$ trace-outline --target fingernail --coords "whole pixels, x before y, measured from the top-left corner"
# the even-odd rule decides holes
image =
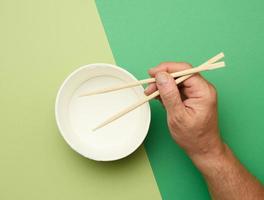
[[[156,80],[157,84],[162,85],[167,84],[169,80],[168,77],[167,73],[163,72],[159,73],[156,75]]]

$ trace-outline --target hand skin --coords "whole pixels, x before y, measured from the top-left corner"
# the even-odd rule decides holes
[[[181,85],[177,87],[174,80],[169,74],[170,73],[187,69],[192,67],[189,63],[184,63],[167,62],[149,70],[150,77],[156,77],[156,82],[149,85],[145,92],[146,96],[158,89],[160,93],[159,99],[163,104],[167,112],[167,119],[170,132],[172,137],[180,147],[182,147],[198,169],[203,175],[207,183],[212,198],[216,200],[264,200],[264,188],[258,180],[247,171],[232,153],[228,146],[222,140],[219,133],[217,113],[217,94],[214,86],[207,81],[200,75],[196,74],[184,81]]]

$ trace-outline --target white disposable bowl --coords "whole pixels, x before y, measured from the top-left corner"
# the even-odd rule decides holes
[[[148,102],[133,111],[107,125],[93,132],[92,129],[109,117],[139,100],[144,95],[142,86],[102,94],[83,97],[79,97],[81,94],[101,88],[122,84],[137,80],[134,76],[122,68],[109,64],[101,64],[97,63],[84,66],[76,70],[67,77],[60,88],[57,95],[55,109],[56,121],[61,134],[67,143],[78,153],[88,158],[99,161],[110,161],[120,159],[127,156],[136,150],[143,142],[148,132],[150,121],[150,108]]]

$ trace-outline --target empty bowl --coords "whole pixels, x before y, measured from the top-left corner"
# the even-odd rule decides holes
[[[132,82],[137,80],[134,76],[122,68],[109,64],[99,64],[86,65],[80,68],[71,73],[62,84],[58,92],[56,100],[55,109],[56,121],[61,134],[71,148],[80,154],[90,159],[101,161],[111,161],[123,158],[129,155],[137,149],[143,142],[148,132],[150,121],[150,108],[148,102],[118,119],[95,131],[92,131],[95,127],[106,119],[112,116],[140,99],[144,96],[144,90],[142,86],[115,91],[102,94],[80,97],[81,95],[98,89]]]

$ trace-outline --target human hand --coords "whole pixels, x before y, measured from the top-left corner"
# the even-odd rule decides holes
[[[163,104],[167,112],[167,119],[170,132],[175,141],[183,148],[203,175],[207,183],[212,199],[263,199],[264,193],[264,189],[260,182],[245,169],[232,153],[228,146],[223,143],[220,137],[219,132],[217,114],[217,96],[215,88],[207,81],[198,74],[192,76],[177,87],[173,78],[168,73],[184,70],[192,66],[186,63],[163,63],[158,66],[149,70],[149,75],[156,78],[156,83],[151,84],[144,92],[148,95],[158,89],[160,93],[159,99]]]
[[[156,82],[149,85],[145,92],[146,96],[158,89],[160,93],[160,97],[159,98],[163,104],[167,112],[167,119],[170,132],[175,141],[179,144],[194,161],[201,158],[202,159],[206,156],[210,155],[214,156],[220,154],[224,149],[224,145],[219,135],[217,112],[217,94],[215,88],[207,81],[198,74],[192,76],[177,87],[173,78],[168,74],[170,73],[191,68],[190,64],[186,63],[166,62],[168,63],[163,63],[156,67],[149,70],[150,77],[156,77]]]

